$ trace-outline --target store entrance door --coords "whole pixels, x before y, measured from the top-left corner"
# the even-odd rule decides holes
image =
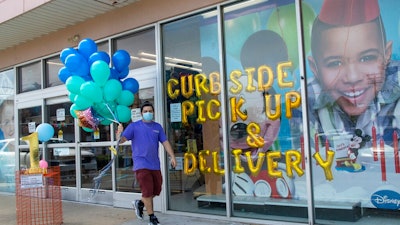
[[[115,183],[116,191],[114,194],[114,207],[132,208],[131,202],[136,199],[141,199],[141,193],[138,182],[136,181],[134,173],[132,170],[132,158],[130,142],[126,142],[118,149],[118,159],[115,165]],[[137,95],[135,95],[135,102],[132,108],[132,122],[141,119],[140,112],[140,104],[145,101],[149,101],[153,103],[156,110],[158,104],[160,104],[156,98],[154,97],[157,89],[157,83],[154,75],[156,74],[155,67],[151,67],[154,69],[139,72],[134,70],[134,72],[139,74],[134,76],[139,82],[140,89]],[[161,211],[161,197],[156,197],[154,200],[154,210]],[[158,123],[162,117],[162,112],[156,113],[155,114],[155,119]]]

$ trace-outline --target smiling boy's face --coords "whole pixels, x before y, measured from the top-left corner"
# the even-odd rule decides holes
[[[308,58],[311,70],[323,86],[323,90],[328,92],[337,103],[348,115],[357,116],[363,113],[371,103],[375,97],[377,92],[382,88],[385,77],[385,71],[387,63],[390,59],[392,42],[388,42],[384,47],[383,37],[377,23],[371,22],[348,27],[343,26],[326,30],[321,33],[317,52]]]

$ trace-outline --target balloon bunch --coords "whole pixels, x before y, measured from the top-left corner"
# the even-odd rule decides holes
[[[64,66],[59,70],[58,77],[65,84],[69,94],[69,98],[73,103],[70,108],[70,114],[79,120],[79,124],[86,132],[94,132],[99,124],[108,125],[114,122],[121,123],[128,122],[131,118],[131,112],[129,107],[134,101],[134,95],[139,89],[139,85],[136,79],[127,77],[129,73],[130,55],[126,50],[118,50],[110,57],[106,52],[97,50],[97,46],[95,42],[88,38],[84,38],[79,44],[77,49],[71,47],[63,49],[60,54],[60,59]]]

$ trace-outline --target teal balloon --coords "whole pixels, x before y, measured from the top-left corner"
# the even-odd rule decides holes
[[[81,109],[85,109],[91,107],[93,105],[93,101],[92,101],[86,97],[82,95],[76,95],[74,101],[78,108],[79,107]]]
[[[70,107],[70,114],[72,117],[77,119],[79,117],[77,116],[75,111],[79,110],[83,110],[79,108],[76,104],[72,104]]]
[[[99,103],[103,101],[103,94],[102,90],[98,84],[92,81],[88,81],[84,83],[83,83],[80,88],[80,94],[96,103]]]
[[[120,123],[125,123],[131,120],[131,111],[129,107],[122,105],[118,105],[116,109],[116,115]]]
[[[111,103],[107,103],[101,102],[103,103],[94,104],[93,107],[94,111],[98,114],[105,119],[114,119],[114,115],[113,117],[114,112],[112,104]],[[115,105],[115,103],[113,104]],[[114,108],[115,109],[115,107]]]
[[[122,85],[120,81],[113,79],[111,79],[106,82],[103,88],[103,94],[105,101],[109,102],[117,99],[121,93],[122,89]]]
[[[68,95],[68,99],[69,97],[70,101],[74,103],[75,100],[74,100],[77,94],[76,94],[69,92]]]
[[[98,60],[94,62],[93,63],[90,67],[90,72],[93,79],[100,87],[104,86],[110,76],[110,70],[109,66],[106,62],[99,60]]]
[[[133,93],[127,90],[122,90],[120,95],[119,96],[116,101],[119,105],[123,105],[128,106],[132,105],[134,101],[134,97]]]
[[[94,132],[94,130],[86,127],[81,127],[84,131],[90,133]]]
[[[107,126],[111,124],[113,122],[107,119],[105,119],[101,121],[100,124],[103,125]]]
[[[66,81],[66,87],[68,91],[75,94],[79,94],[80,92],[80,88],[81,86],[85,81],[82,77],[78,76],[70,76]]]
[[[45,142],[51,139],[54,135],[54,129],[50,124],[46,123],[43,123],[37,126],[35,131],[38,133],[38,137],[39,141]]]

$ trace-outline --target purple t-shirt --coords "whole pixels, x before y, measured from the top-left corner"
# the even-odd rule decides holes
[[[130,123],[123,132],[122,134],[127,140],[131,140],[132,155],[132,159],[134,163],[133,168],[134,171],[141,169],[160,170],[160,163],[158,151],[160,141],[162,143],[167,140],[165,133],[162,127],[159,123],[153,121],[151,122],[144,122],[141,120],[134,122]]]

